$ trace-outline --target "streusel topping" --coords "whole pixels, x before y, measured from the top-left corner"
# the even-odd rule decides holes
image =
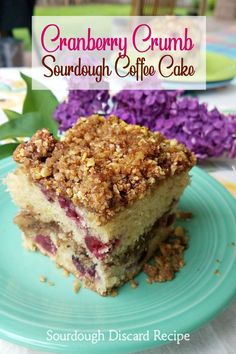
[[[15,161],[23,165],[26,171],[34,181],[41,184],[44,188],[54,190],[56,194],[70,199],[74,205],[83,207],[87,210],[97,215],[101,223],[105,223],[123,208],[144,197],[146,193],[168,177],[189,170],[195,163],[195,157],[186,147],[175,140],[168,140],[158,132],[150,132],[147,128],[128,124],[113,115],[106,119],[97,115],[86,118],[81,118],[73,128],[69,129],[61,141],[55,140],[46,128],[35,133],[29,142],[18,146],[14,154]]]

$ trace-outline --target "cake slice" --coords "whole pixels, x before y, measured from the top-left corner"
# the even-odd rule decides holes
[[[14,158],[18,165],[17,170],[7,176],[7,184],[14,201],[21,209],[15,220],[23,232],[24,243],[29,249],[36,248],[77,277],[88,287],[105,296],[115,287],[119,286],[139,273],[143,265],[153,254],[170,232],[175,219],[175,209],[179,199],[190,180],[189,171],[195,163],[195,157],[186,147],[175,140],[168,140],[158,132],[154,133],[143,127],[128,124],[114,116],[106,118],[94,115],[88,118],[81,118],[73,128],[69,129],[61,140],[56,140],[46,128],[36,132],[29,142],[19,145],[14,154]]]

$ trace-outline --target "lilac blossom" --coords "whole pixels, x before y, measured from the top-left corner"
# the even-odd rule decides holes
[[[79,117],[85,117],[95,113],[99,113],[106,114],[108,107],[108,103],[109,95],[108,90],[70,90],[67,100],[59,104],[54,113],[55,118],[59,124],[59,128],[61,132],[65,131],[71,127],[72,127]]]
[[[147,127],[153,131],[160,131],[168,138],[174,138],[183,143],[195,153],[199,159],[205,159],[215,157],[226,156],[232,158],[236,156],[236,115],[227,115],[222,113],[216,108],[210,110],[205,103],[200,103],[197,98],[183,96],[181,91],[153,90],[122,90],[112,97],[112,108],[109,110],[109,103],[110,97],[107,90],[92,90],[78,91],[74,90],[69,93],[68,100],[60,104],[55,111],[55,118],[59,122],[61,131],[65,131],[75,123],[78,117],[90,115],[94,113],[100,113],[106,116],[109,113],[115,114],[128,123],[142,125]]]

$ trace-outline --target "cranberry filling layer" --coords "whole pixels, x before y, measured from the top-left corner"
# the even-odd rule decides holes
[[[72,254],[72,259],[73,263],[78,271],[83,275],[87,274],[92,277],[94,277],[96,272],[95,270],[96,266],[95,264],[91,265],[88,267],[87,267],[81,262],[80,258],[73,255]]]
[[[51,254],[54,255],[56,254],[57,249],[56,247],[49,236],[47,236],[39,234],[40,235],[36,235],[35,240],[36,243],[46,251]]]

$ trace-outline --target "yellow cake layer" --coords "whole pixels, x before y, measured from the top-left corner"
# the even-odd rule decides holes
[[[81,208],[77,208],[78,213],[83,216],[83,225],[79,226],[70,218],[66,215],[64,209],[61,208],[58,202],[49,202],[38,186],[31,182],[25,173],[20,169],[7,176],[7,184],[14,201],[21,209],[28,210],[37,215],[38,220],[46,223],[52,221],[58,222],[64,232],[73,232],[76,241],[83,243],[83,239],[86,233],[84,227],[88,228],[90,233],[98,238],[105,243],[118,238],[121,240],[119,247],[121,252],[132,244],[143,234],[149,231],[152,227],[156,220],[160,218],[176,204],[190,180],[187,172],[170,178],[164,181],[158,186],[147,194],[143,199],[136,201],[133,205],[128,207],[117,214],[109,221],[103,225],[98,225],[92,213],[87,212]]]

